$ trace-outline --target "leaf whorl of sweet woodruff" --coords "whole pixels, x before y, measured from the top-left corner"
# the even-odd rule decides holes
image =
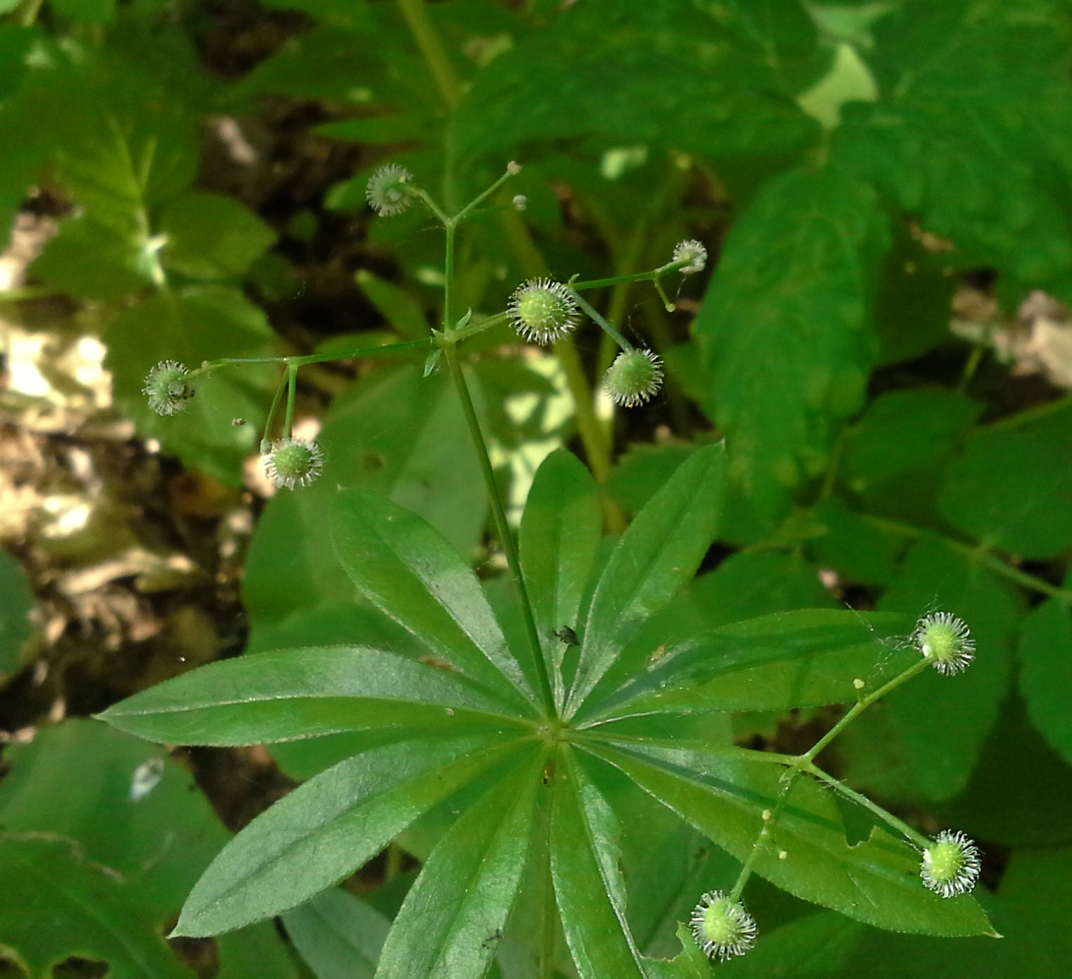
[[[163,416],[169,416],[185,410],[195,391],[189,379],[189,369],[179,362],[172,360],[166,360],[157,364],[147,375],[143,388],[143,392],[147,399],[150,408],[156,413]]]
[[[366,197],[370,206],[379,216],[390,216],[401,213],[409,207],[413,199],[412,193],[407,185],[414,179],[411,172],[397,164],[386,164],[375,171],[369,180],[366,190]]]
[[[634,349],[621,352],[604,376],[603,390],[616,404],[626,407],[634,407],[645,403],[660,390],[664,375],[660,358],[650,349]]]
[[[323,451],[317,442],[288,437],[274,443],[264,459],[266,473],[276,487],[291,489],[310,486],[320,475],[323,468]]]
[[[581,321],[580,309],[566,285],[547,278],[538,278],[527,281],[516,289],[508,303],[507,314],[518,333],[536,343],[543,345],[565,336],[577,327]]]

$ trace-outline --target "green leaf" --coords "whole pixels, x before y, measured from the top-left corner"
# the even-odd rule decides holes
[[[462,152],[479,153],[516,147],[527,141],[572,139],[592,135],[613,146],[658,142],[704,156],[721,157],[749,154],[778,154],[803,148],[816,138],[819,127],[789,100],[770,97],[780,87],[778,72],[768,61],[768,52],[721,25],[715,12],[669,0],[651,0],[642,4],[624,4],[615,0],[591,0],[563,11],[549,28],[531,31],[504,57],[499,57],[477,74],[455,116],[455,139]]]
[[[248,301],[238,290],[217,286],[199,286],[154,295],[125,309],[108,328],[106,366],[113,372],[116,397],[124,412],[135,420],[142,435],[157,437],[166,451],[182,456],[188,463],[231,485],[240,483],[242,462],[254,449],[261,420],[267,411],[267,389],[278,370],[269,365],[246,365],[219,371],[195,381],[195,395],[181,414],[162,419],[150,410],[141,388],[150,369],[163,359],[174,359],[191,368],[216,358],[270,355],[274,336],[263,311]],[[236,416],[249,422],[241,427],[233,424]]]
[[[318,895],[305,904],[282,915],[288,937],[318,979],[338,979],[341,975],[353,979],[373,979],[382,948],[390,927],[390,921],[368,904],[343,889],[330,889]]]
[[[373,749],[344,761],[306,782],[254,820],[219,854],[192,890],[173,934],[197,937],[225,932],[293,908],[334,884],[371,858],[419,815],[516,749],[516,742],[507,741],[505,731],[480,736],[427,738]]]
[[[724,452],[721,444],[703,447],[685,461],[638,515],[616,545],[599,578],[583,630],[584,635],[576,678],[567,700],[566,715],[576,711],[617,658],[621,649],[636,635],[646,620],[663,608],[691,578],[710,545],[721,513],[724,489]]]
[[[0,549],[0,593],[5,597],[0,608],[0,678],[17,669],[21,663],[21,647],[31,633],[29,614],[35,603],[29,580],[20,562],[9,552]]]
[[[422,378],[419,364],[381,370],[355,382],[332,403],[318,439],[327,457],[325,478],[300,493],[279,494],[270,501],[259,522],[246,565],[243,596],[256,628],[303,608],[329,601],[352,602],[356,589],[339,570],[329,531],[329,514],[339,486],[369,486],[427,518],[464,554],[474,548],[484,525],[487,507],[480,468],[455,391],[446,377]],[[476,407],[483,418],[480,399]]]
[[[656,445],[634,444],[620,457],[607,482],[607,488],[614,500],[633,513],[638,512],[667,480],[674,470],[697,449],[692,443],[668,442]]]
[[[868,840],[849,846],[841,810],[831,791],[805,776],[795,782],[782,808],[770,846],[761,847],[753,865],[755,872],[789,893],[873,925],[887,929],[950,936],[993,933],[981,909],[969,895],[947,900],[925,889],[919,878],[919,856],[913,848],[877,826]],[[620,769],[648,792],[742,862],[749,856],[763,824],[762,811],[775,809],[782,793],[784,768],[742,748],[660,747],[651,744],[620,749],[585,747]]]
[[[11,948],[34,977],[51,975],[51,967],[73,956],[107,962],[115,979],[188,979],[190,971],[179,963],[149,919],[136,892],[116,872],[89,861],[73,841],[49,835],[2,833],[0,837],[0,891],[5,896],[0,909],[0,951]]]
[[[582,979],[603,979],[608,976],[644,979],[645,971],[625,918],[625,891],[618,866],[619,852],[614,842],[621,829],[605,800],[571,754],[563,754],[555,772],[553,800],[550,819],[551,873],[567,944]]]
[[[149,688],[109,708],[98,716],[117,728],[150,740],[185,745],[244,745],[292,740],[346,731],[433,726],[461,722],[502,723],[503,703],[472,683],[436,667],[373,648],[336,646],[324,648],[299,648],[212,663]]]
[[[988,546],[1002,549],[1026,558],[1049,558],[1072,546],[1072,509],[1065,505],[1072,491],[1072,411],[1066,407],[1040,413],[1036,417],[1026,416],[981,429],[968,441],[962,456],[950,465],[940,499],[940,511],[950,522]]]
[[[888,392],[878,397],[859,420],[846,431],[839,475],[854,493],[865,492],[871,484],[901,473],[933,466],[947,461],[978,416],[982,406],[957,392],[938,387]]]
[[[835,703],[852,703],[863,693],[876,689],[911,665],[919,653],[901,648],[914,623],[906,615],[866,614],[842,610],[806,610],[780,613],[732,624],[669,644],[647,670],[598,707],[593,719],[600,721],[655,713],[703,710],[778,710]],[[856,678],[866,682],[859,691],[854,685]]]
[[[530,491],[522,519],[519,541],[520,560],[537,627],[549,659],[560,667],[565,647],[562,639],[554,634],[564,628],[577,629],[585,590],[595,562],[602,535],[602,515],[594,481],[586,468],[568,451],[558,450],[547,457],[537,472]]]
[[[535,811],[535,792],[541,785],[543,752],[524,761],[519,754],[512,771],[467,809],[436,846],[406,898],[385,945],[377,975],[378,979],[452,979],[463,976],[479,979],[490,967],[518,891],[529,855]]]
[[[711,410],[718,427],[725,432],[732,473],[760,515],[771,521],[785,515],[790,495],[800,483],[819,474],[840,424],[861,407],[876,345],[868,326],[873,280],[887,237],[887,221],[870,186],[835,168],[816,169],[795,169],[765,184],[732,229],[694,329],[712,375]]]
[[[454,668],[515,705],[533,696],[518,664],[507,647],[502,631],[473,573],[445,538],[421,517],[372,491],[356,488],[338,494],[332,513],[332,535],[339,561],[358,589],[373,603],[413,633]]]
[[[993,4],[982,0],[950,0],[937,15],[928,0],[914,0],[898,7],[877,28],[870,61],[879,83],[880,101],[873,107],[857,106],[835,137],[833,158],[870,179],[907,212],[919,215],[925,229],[954,240],[947,260],[966,267],[999,267],[1007,296],[1017,301],[1029,287],[1044,288],[1067,299],[1072,292],[1072,246],[1068,237],[1070,218],[1062,190],[1068,179],[1072,133],[1066,109],[1071,92],[1067,70],[1068,16],[1062,3]]]
[[[61,836],[75,842],[87,858],[125,876],[134,901],[153,917],[153,924],[159,929],[174,912],[213,855],[229,836],[205,798],[197,792],[191,773],[162,750],[90,720],[70,719],[55,727],[40,730],[29,745],[10,745],[5,752],[6,773],[0,784],[0,822],[7,831]]]
[[[900,542],[873,522],[834,496],[827,496],[811,512],[811,516],[825,532],[807,544],[815,565],[822,568],[831,568],[852,581],[875,585],[887,585],[895,574],[895,560]]]
[[[276,241],[276,232],[236,198],[198,190],[188,190],[166,204],[159,215],[159,233],[166,237],[166,242],[159,255],[165,267],[196,279],[224,279],[240,277],[260,255]]]
[[[1019,655],[1021,663],[1020,684],[1032,722],[1050,744],[1072,765],[1072,716],[1069,711],[1068,691],[1072,689],[1072,620],[1066,603],[1052,598],[1034,610],[1022,623],[1019,641]]]
[[[429,335],[429,322],[424,310],[411,293],[378,277],[371,272],[361,269],[355,275],[355,280],[360,289],[385,318],[390,326],[401,336],[408,339],[423,339]]]

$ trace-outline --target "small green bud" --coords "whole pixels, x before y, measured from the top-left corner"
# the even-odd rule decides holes
[[[264,462],[266,473],[277,488],[294,489],[298,487],[307,487],[316,481],[323,469],[323,452],[317,442],[288,437],[280,440],[271,445],[271,451],[265,455]]]
[[[508,304],[507,314],[517,331],[527,339],[540,344],[546,344],[566,335],[578,326],[581,321],[580,310],[568,287],[561,283],[545,278],[528,280],[515,290]]]
[[[620,353],[604,376],[603,389],[616,404],[627,407],[633,407],[645,403],[660,390],[664,376],[660,358],[650,349],[634,349]]]
[[[182,364],[173,360],[166,360],[157,364],[148,374],[144,384],[143,391],[152,410],[159,415],[169,416],[185,410],[195,391],[188,377],[190,371]]]
[[[679,270],[681,274],[688,275],[697,273],[703,270],[706,264],[708,254],[704,245],[696,239],[681,241],[675,248],[672,258],[673,263],[684,261],[688,263]]]
[[[741,902],[733,901],[721,891],[706,892],[690,916],[690,924],[696,942],[709,958],[724,961],[735,956],[743,955],[754,946],[758,931],[755,920],[745,909]]]
[[[913,634],[913,643],[936,670],[944,675],[953,675],[965,671],[974,658],[975,648],[968,626],[960,618],[947,612],[935,612],[920,619]]]
[[[972,891],[979,877],[981,866],[981,853],[970,838],[960,831],[944,830],[938,834],[933,845],[923,852],[920,875],[924,885],[944,898],[953,897]]]
[[[401,213],[409,207],[413,199],[412,193],[406,185],[413,180],[413,175],[406,169],[396,164],[386,164],[375,171],[369,179],[366,191],[367,200],[374,211],[381,216],[389,216]]]

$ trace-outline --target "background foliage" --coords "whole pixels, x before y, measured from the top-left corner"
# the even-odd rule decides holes
[[[183,552],[210,580],[195,586],[135,563],[132,589],[161,616],[164,601],[210,592],[225,513],[242,509],[243,462],[255,450],[275,371],[258,367],[214,375],[185,415],[161,421],[144,408],[140,384],[154,362],[328,349],[422,336],[437,305],[439,237],[419,211],[370,225],[363,183],[383,158],[405,165],[457,206],[518,158],[528,212],[485,214],[461,240],[461,306],[494,313],[525,275],[596,276],[660,265],[682,237],[700,237],[718,259],[703,293],[688,279],[674,315],[639,287],[613,289],[600,304],[629,335],[647,337],[671,366],[666,399],[617,421],[591,410],[586,383],[609,354],[591,334],[551,356],[521,349],[504,331],[481,339],[469,366],[504,487],[518,506],[540,459],[563,442],[585,455],[613,512],[634,514],[714,430],[725,435],[734,487],[718,548],[668,615],[714,627],[769,612],[850,605],[915,615],[939,606],[971,622],[980,654],[951,697],[939,676],[921,676],[860,721],[838,744],[837,772],[922,827],[961,826],[988,851],[986,902],[1005,941],[925,939],[877,932],[759,885],[749,907],[766,922],[760,945],[726,974],[783,975],[1053,975],[1067,959],[1072,733],[1069,711],[1072,406],[1061,390],[1007,357],[1008,320],[972,315],[981,297],[996,299],[1011,319],[1033,290],[1072,301],[1070,8],[1066,0],[850,2],[783,0],[585,0],[558,2],[293,0],[222,4],[186,0],[0,3],[1,219],[37,222],[40,250],[3,312],[32,330],[99,337],[115,398],[97,417],[132,419],[131,447],[151,439],[202,481],[198,514],[151,536],[150,553]],[[73,956],[110,962],[115,976],[211,974],[228,975],[337,976],[340,954],[372,964],[410,878],[400,867],[368,900],[328,893],[285,917],[286,942],[267,924],[219,940],[219,949],[171,955],[161,936],[226,833],[181,767],[162,752],[87,721],[67,720],[6,751],[0,793],[0,891],[0,945],[32,976]],[[259,504],[241,592],[251,651],[366,637],[404,649],[408,638],[356,596],[327,543],[326,506],[339,486],[367,486],[420,513],[484,571],[492,602],[500,585],[485,536],[486,501],[456,403],[443,377],[422,378],[422,360],[386,359],[318,374],[304,389],[303,414],[320,417],[328,471],[316,488]],[[52,580],[114,558],[118,531],[57,547],[32,525],[4,535],[24,565],[1,555],[0,650],[5,730],[44,723],[52,705],[33,693],[44,662],[57,678],[41,688],[81,714],[184,667],[163,632],[72,668],[40,638],[22,651],[32,591],[48,600]],[[649,825],[621,827],[620,848],[634,929],[652,954],[672,954],[675,928],[726,854],[695,850],[698,838],[654,813]],[[734,735],[788,750],[824,713],[733,715]],[[354,750],[351,735],[277,747],[286,774],[303,779]],[[420,860],[450,822],[442,811],[405,832],[400,845]],[[244,643],[245,619],[197,642],[203,660]],[[13,391],[4,413],[26,431],[35,402]],[[37,926],[71,900],[110,915],[63,911],[55,933]],[[84,415],[67,435],[93,445]],[[153,508],[145,491],[117,511]]]

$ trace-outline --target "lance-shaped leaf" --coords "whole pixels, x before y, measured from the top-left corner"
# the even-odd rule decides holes
[[[556,686],[556,701],[561,703],[561,662],[566,649],[565,628],[576,630],[585,589],[595,561],[602,534],[602,516],[594,481],[586,468],[569,452],[559,450],[548,456],[538,470],[531,487],[522,519],[519,538],[520,560],[536,623],[547,659],[554,667],[551,672]]]
[[[519,665],[507,648],[505,638],[474,573],[442,535],[418,515],[369,490],[355,488],[339,493],[332,514],[332,537],[339,560],[356,586],[369,600],[437,652],[450,666],[518,706],[533,698]]]
[[[328,890],[282,916],[289,939],[318,979],[335,979],[341,975],[351,979],[372,979],[390,924],[389,920],[380,912],[349,892],[338,888]]]
[[[842,610],[800,610],[769,615],[732,624],[658,648],[648,669],[598,707],[595,717],[601,720],[683,710],[781,710],[798,707],[851,702],[906,669],[920,655],[906,648],[904,638],[911,633],[913,621],[904,615],[887,613],[864,614]],[[858,689],[853,681],[860,680],[865,685]]]
[[[288,741],[346,731],[427,726],[467,720],[498,725],[508,722],[509,707],[466,678],[396,654],[372,648],[336,646],[286,650],[214,663],[149,688],[111,707],[98,716],[117,728],[153,741],[186,745],[242,745]]]
[[[683,951],[672,960],[648,958],[640,953],[626,919],[626,888],[619,866],[620,853],[616,842],[622,831],[617,817],[576,756],[566,754],[556,771],[551,817],[550,853],[552,879],[566,939],[582,979],[603,979],[608,976],[653,979],[705,979],[710,974],[707,960],[690,937],[679,928],[678,936],[682,941]]]
[[[692,577],[712,541],[722,508],[725,468],[722,444],[703,447],[686,460],[640,512],[614,549],[596,587],[585,626],[577,675],[567,703],[566,717],[576,710],[615,661],[620,652],[648,618],[662,609]]]
[[[542,755],[532,743],[526,760],[519,753],[516,768],[466,811],[436,845],[401,908],[381,956],[377,979],[448,979],[483,976],[491,964],[516,897],[530,849],[535,809],[535,789],[541,787]]]
[[[342,762],[303,784],[250,823],[213,861],[187,899],[174,934],[198,937],[222,933],[288,910],[341,880],[376,854],[417,817],[517,748],[502,732],[461,738],[424,738],[373,749]]]
[[[770,837],[756,855],[753,871],[791,894],[884,929],[943,936],[994,935],[983,911],[969,895],[944,900],[926,889],[920,879],[920,853],[877,825],[867,840],[851,846],[847,841],[845,823],[833,791],[802,775],[792,785]],[[645,790],[742,862],[751,852],[763,825],[763,810],[776,811],[784,785],[785,770],[760,754],[737,748],[632,746],[626,750],[589,746],[589,750],[616,766]]]

